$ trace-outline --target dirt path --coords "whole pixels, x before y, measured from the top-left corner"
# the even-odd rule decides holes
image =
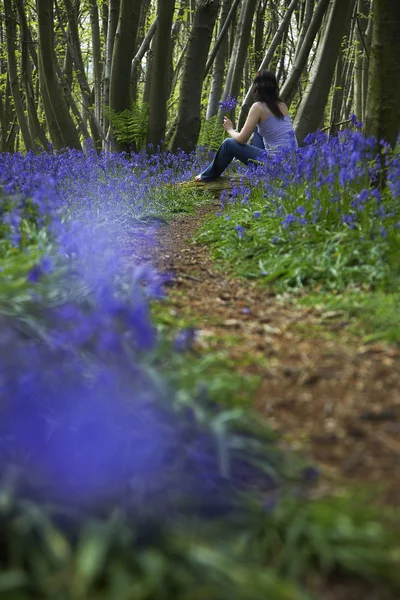
[[[206,214],[218,207],[200,209],[196,216],[181,217],[159,231],[160,250],[157,262],[160,268],[174,273],[173,291],[169,302],[179,315],[189,311],[200,319],[199,344],[206,347],[207,337],[214,335],[225,339],[228,333],[239,342],[229,346],[229,352],[243,371],[260,376],[261,382],[254,401],[256,409],[265,416],[270,426],[280,431],[284,439],[320,464],[328,479],[362,481],[387,486],[382,498],[386,502],[398,504],[400,500],[400,350],[378,343],[365,345],[353,334],[349,333],[348,324],[340,314],[295,306],[288,298],[276,297],[265,288],[248,281],[231,277],[212,262],[206,248],[192,243],[191,238]]]

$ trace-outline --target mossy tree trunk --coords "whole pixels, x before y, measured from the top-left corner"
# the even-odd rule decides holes
[[[46,88],[49,104],[45,103],[46,118],[48,119],[50,129],[50,122],[55,119],[61,140],[61,147],[69,147],[81,149],[78,133],[73,120],[70,114],[63,94],[61,85],[56,73],[54,42],[53,0],[37,0],[36,5],[38,18],[39,40],[40,67],[42,71],[41,84]],[[58,136],[52,136],[53,141],[56,140],[57,145],[56,149],[60,149]]]
[[[331,86],[337,60],[344,34],[348,26],[348,22],[354,6],[354,0],[334,0],[332,5],[324,35],[320,43],[317,53],[314,75],[310,79],[307,89],[299,108],[295,121],[295,129],[298,140],[300,144],[308,134],[318,129],[325,110]]]
[[[206,63],[219,6],[219,0],[197,0],[196,8],[187,51],[186,60],[182,77],[180,91],[180,98],[178,112],[178,121],[171,145],[173,152],[180,148],[186,151],[192,150],[197,142],[200,130],[201,119],[200,115],[201,105],[201,97]]]
[[[119,16],[113,49],[110,78],[110,88],[109,101],[110,109],[117,112],[121,112],[130,108],[130,83],[131,65],[135,50],[140,19],[141,8],[142,0],[121,0],[119,11]],[[126,150],[127,148],[122,144],[116,143],[116,150]]]
[[[373,31],[370,61],[369,83],[365,127],[365,132],[369,135],[375,136],[378,141],[385,140],[394,149],[400,128],[400,48],[400,0],[374,0],[373,9]]]
[[[157,19],[158,21],[154,39],[152,63],[152,73],[150,85],[149,108],[149,117],[148,136],[147,141],[155,146],[165,139],[167,116],[167,104],[170,87],[169,80],[170,55],[172,50],[171,30],[175,5],[175,0],[158,0]]]
[[[17,33],[16,24],[16,16],[14,8],[10,0],[4,0],[4,4],[6,24],[6,41],[8,64],[8,69],[12,94],[14,102],[15,111],[17,116],[18,122],[22,137],[26,150],[36,150],[36,146],[31,134],[25,113],[25,109],[21,92],[21,88],[18,73],[16,54],[16,49],[17,45],[16,40]]]

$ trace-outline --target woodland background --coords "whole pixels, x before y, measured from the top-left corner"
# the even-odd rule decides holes
[[[199,142],[217,144],[222,140],[220,121],[223,110],[218,103],[230,97],[243,99],[240,111],[230,113],[241,125],[251,104],[251,80],[260,67],[276,71],[282,95],[295,119],[295,128],[299,142],[319,127],[334,133],[355,113],[357,120],[365,122],[365,131],[394,145],[400,124],[400,3],[396,0],[209,0],[38,0],[2,0],[0,18],[0,150],[7,152],[69,147],[79,148],[91,138],[97,148],[112,147],[118,150],[139,149],[148,144],[165,144],[172,149],[191,150]]]

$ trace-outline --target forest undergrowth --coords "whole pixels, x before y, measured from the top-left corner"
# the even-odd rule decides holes
[[[253,599],[295,600],[321,597],[316,591],[332,577],[373,584],[381,595],[395,598],[399,587],[400,533],[397,510],[375,506],[368,492],[319,490],[317,466],[278,442],[278,437],[248,405],[257,381],[232,373],[236,365],[209,346],[207,354],[194,351],[196,322],[169,320],[164,298],[172,275],[157,270],[151,262],[159,229],[180,213],[189,214],[212,199],[203,190],[178,186],[194,176],[207,159],[207,153],[100,155],[89,149],[86,153],[69,151],[51,154],[1,155],[0,304],[0,375],[2,414],[0,429],[1,489],[0,515],[1,527],[0,592],[9,600],[30,598]],[[398,202],[400,185],[399,158],[388,153],[388,190],[382,193],[369,186],[377,170],[370,144],[358,132],[347,132],[329,144],[321,135],[311,139],[304,150],[247,170],[242,184],[222,200],[221,212],[207,220],[197,238],[211,246],[217,259],[227,261],[241,274],[277,292],[291,293],[296,302],[315,302],[361,317],[369,334],[398,343],[395,321],[400,217]]]

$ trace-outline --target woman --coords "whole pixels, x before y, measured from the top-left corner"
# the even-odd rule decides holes
[[[264,70],[257,73],[253,83],[253,94],[256,101],[251,107],[246,121],[240,132],[234,130],[230,119],[225,116],[223,125],[230,137],[226,139],[220,147],[213,161],[201,174],[196,177],[196,181],[205,181],[219,177],[235,157],[245,164],[252,160],[259,160],[262,153],[266,150],[270,155],[285,147],[296,148],[297,143],[288,109],[284,102],[279,97],[279,90],[274,73]],[[254,131],[255,145],[248,145],[247,142]]]

